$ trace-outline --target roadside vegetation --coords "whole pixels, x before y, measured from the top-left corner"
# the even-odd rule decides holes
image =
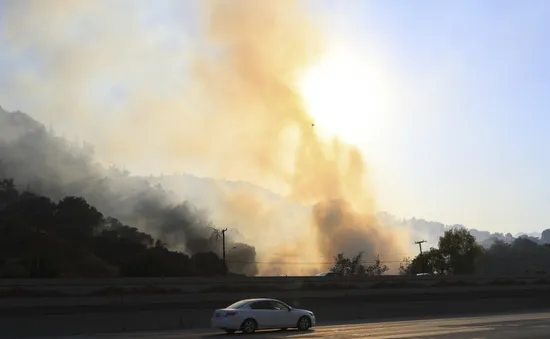
[[[546,244],[540,244],[526,237],[520,237],[509,243],[497,240],[489,248],[484,248],[476,242],[476,238],[465,229],[449,229],[440,237],[437,248],[431,248],[413,258],[405,258],[399,268],[400,274],[407,275],[429,274],[434,275],[469,275],[474,274],[486,276],[515,276],[539,274],[550,274],[550,246]],[[370,263],[363,261],[363,254],[360,253],[352,257],[347,257],[343,254],[338,254],[334,259],[334,265],[330,271],[340,276],[378,276],[387,272],[388,268],[379,257],[375,258],[374,262]]]
[[[0,277],[165,277],[220,276],[227,268],[215,252],[199,252],[190,256],[184,253],[168,249],[166,244],[135,228],[124,224],[115,218],[105,216],[81,197],[68,196],[56,202],[46,197],[27,191],[18,191],[12,179],[2,179],[0,183]],[[521,237],[510,243],[496,241],[488,248],[483,248],[466,229],[450,229],[440,238],[437,248],[432,248],[411,259],[405,259],[400,268],[400,275],[432,274],[441,275],[468,275],[475,274],[488,276],[546,274],[550,272],[550,246],[537,243],[528,238]],[[388,266],[379,256],[367,262],[361,252],[349,258],[342,253],[334,257],[334,264],[330,271],[338,276],[380,276],[388,273]]]

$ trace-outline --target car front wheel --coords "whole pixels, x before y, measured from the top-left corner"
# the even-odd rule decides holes
[[[307,331],[311,326],[311,322],[310,318],[306,316],[301,316],[303,317],[299,318],[297,325],[298,330],[303,331]]]

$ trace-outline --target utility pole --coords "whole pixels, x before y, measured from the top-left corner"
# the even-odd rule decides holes
[[[422,255],[423,254],[422,249],[422,243],[423,243],[427,242],[424,240],[420,240],[422,241],[415,241],[415,244],[419,245],[420,254]]]
[[[40,236],[40,227],[37,223],[36,228],[36,244],[37,242],[36,251],[36,270],[35,275],[36,277],[40,277],[40,249],[41,245]]]
[[[44,233],[44,231],[42,231],[41,226],[38,222],[36,225],[36,270],[35,275],[39,278],[41,274],[40,269],[40,259],[42,247],[42,236]]]
[[[425,263],[422,256],[423,252],[422,251],[422,243],[423,243],[427,242],[424,240],[420,240],[422,241],[414,241],[416,242],[414,243],[419,245],[421,263],[421,267],[422,273],[425,273]]]
[[[223,274],[226,275],[227,273],[226,258],[225,233],[227,230],[227,228],[226,228],[221,231],[222,235],[222,245],[223,263]]]

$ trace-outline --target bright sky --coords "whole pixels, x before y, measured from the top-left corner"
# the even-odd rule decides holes
[[[398,216],[424,218],[445,223],[461,223],[471,228],[514,233],[547,229],[550,223],[547,205],[550,200],[550,186],[546,178],[550,170],[550,155],[545,146],[550,144],[550,52],[550,4],[545,0],[511,1],[406,1],[312,0],[311,10],[324,15],[324,28],[333,44],[342,46],[342,53],[333,53],[328,60],[344,60],[341,64],[362,66],[338,69],[329,63],[317,66],[324,72],[311,72],[309,87],[312,96],[332,90],[321,86],[328,73],[331,79],[358,77],[357,86],[346,89],[340,85],[341,95],[351,100],[348,109],[329,116],[322,109],[337,104],[326,101],[313,108],[320,127],[332,128],[346,140],[357,144],[365,153],[376,188],[380,208]],[[3,38],[0,33],[0,104],[7,108],[34,111],[32,93],[17,93],[10,81],[12,72],[23,67],[32,70],[37,56],[2,52]],[[181,15],[165,2],[157,0],[151,8],[147,24],[159,28],[150,35],[162,36],[161,43],[168,51],[182,36],[176,32],[183,20],[188,29],[191,15]],[[3,6],[17,1],[0,0],[0,23]]]
[[[550,14],[550,4],[545,1],[458,1],[450,2],[428,1],[330,1],[332,17],[346,17],[345,22],[338,27],[362,48],[383,58],[399,91],[392,99],[399,102],[398,112],[394,113],[393,124],[376,143],[365,142],[360,145],[371,158],[381,207],[399,215],[422,217],[446,223],[464,223],[467,227],[505,232],[515,232],[546,229],[550,223],[547,206],[550,196],[550,186],[547,179],[550,168],[550,154],[547,150],[550,140],[550,23],[546,19]]]

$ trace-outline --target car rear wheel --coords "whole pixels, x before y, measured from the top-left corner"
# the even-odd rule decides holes
[[[256,321],[253,319],[246,319],[241,325],[241,331],[248,334],[250,333],[254,333],[257,327]]]
[[[299,318],[297,325],[298,330],[303,331],[307,331],[311,326],[311,322],[310,318],[306,316],[301,316],[303,317]]]

